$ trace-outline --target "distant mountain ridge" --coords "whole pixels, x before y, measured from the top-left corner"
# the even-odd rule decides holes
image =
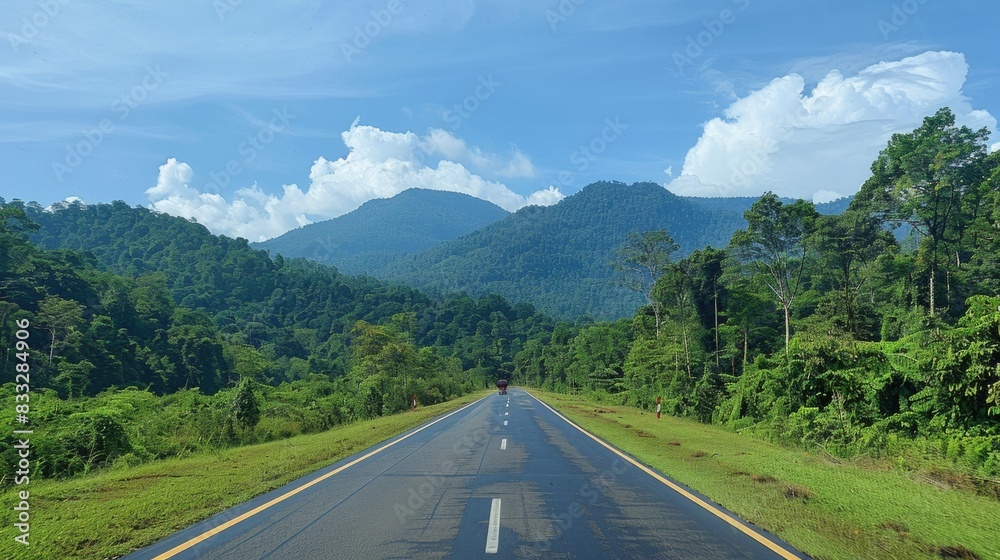
[[[630,233],[666,228],[680,246],[679,257],[709,245],[720,247],[727,243],[732,232],[741,227],[742,217],[730,212],[716,212],[677,196],[655,183],[597,182],[553,206],[524,208],[506,218],[460,238],[446,242],[391,264],[376,276],[427,289],[446,291],[465,291],[472,294],[495,293],[514,301],[527,301],[544,311],[559,317],[572,319],[585,314],[601,320],[631,315],[642,302],[640,296],[616,286],[610,263]]]
[[[610,264],[630,233],[666,228],[680,247],[676,259],[708,246],[724,248],[735,231],[746,226],[743,214],[758,199],[754,197],[707,198],[677,196],[658,184],[647,182],[631,184],[605,181],[592,184],[550,207],[530,206],[511,214],[487,202],[458,193],[412,189],[389,199],[373,200],[345,216],[296,229],[272,240],[252,245],[286,257],[303,257],[334,266],[348,274],[366,274],[436,292],[466,292],[472,295],[498,294],[514,302],[529,302],[548,314],[568,320],[588,315],[600,320],[631,316],[644,299],[617,286]],[[833,214],[845,210],[851,199],[847,198],[815,206],[820,213]]]
[[[715,212],[736,213],[741,217],[760,197],[688,197],[683,198],[701,207]],[[826,215],[839,214],[846,210],[854,197],[849,195],[829,202],[819,203],[814,205],[818,213]],[[780,201],[786,204],[794,202],[796,199],[781,196]]]
[[[421,189],[409,189],[391,198],[370,200],[354,211],[337,218],[304,226],[267,241],[251,244],[256,248],[268,250],[272,255],[279,254],[289,258],[302,257],[337,267],[342,272],[350,274],[372,273],[409,254],[418,252],[473,231],[507,216],[509,212],[489,202],[462,193]]]

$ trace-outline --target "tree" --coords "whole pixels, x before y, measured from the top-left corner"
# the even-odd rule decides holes
[[[625,320],[614,323],[597,324],[584,328],[570,341],[566,350],[571,361],[567,369],[567,375],[575,385],[614,393],[621,392],[622,369],[629,350],[628,324]]]
[[[253,389],[254,383],[252,378],[248,377],[242,377],[240,381],[230,409],[230,417],[233,423],[241,429],[245,431],[250,431],[259,423],[260,417],[260,410],[259,403]]]
[[[728,291],[722,279],[727,255],[726,251],[708,247],[701,250],[696,251],[682,261],[689,270],[691,275],[690,286],[692,294],[692,298],[703,327],[711,332],[713,336],[713,344],[716,367],[720,368],[720,321],[725,318],[722,315]]]
[[[762,275],[745,275],[744,268],[734,257],[726,261],[722,281],[729,295],[725,311],[726,321],[719,326],[722,358],[728,361],[731,375],[738,376],[746,372],[747,366],[753,362],[756,356],[773,352],[773,346],[781,329],[781,318],[775,314],[779,309],[774,300],[767,291],[766,284]]]
[[[748,229],[735,232],[731,240],[731,246],[738,256],[765,276],[767,285],[782,307],[785,325],[785,346],[787,355],[791,334],[791,310],[797,297],[803,289],[803,274],[807,265],[808,241],[818,215],[812,204],[802,199],[785,206],[774,193],[768,192],[743,214],[748,223]]]
[[[409,373],[418,368],[418,361],[417,351],[406,335],[389,326],[373,325],[364,321],[358,321],[352,331],[351,364],[350,378],[358,383],[360,406],[364,417],[372,418],[406,409],[409,402],[408,387]]]
[[[63,299],[56,296],[47,296],[39,304],[38,318],[40,323],[51,334],[49,357],[48,363],[51,364],[56,352],[56,347],[65,340],[72,332],[76,331],[84,324],[83,313],[84,307],[75,301]]]
[[[978,287],[981,294],[1000,293],[1000,151],[995,151],[986,158],[986,175],[981,188],[983,195],[978,201],[979,207],[973,231],[973,239],[975,250],[973,256],[974,267],[972,284]]]
[[[59,361],[57,368],[58,374],[55,380],[66,389],[67,396],[71,399],[75,396],[82,397],[89,385],[90,381],[90,376],[95,368],[94,364],[87,360],[84,360],[78,363],[70,363],[66,361]]]
[[[26,214],[20,201],[15,201],[6,205],[0,204],[0,286],[6,290],[6,283],[2,281],[15,270],[15,261],[23,259],[23,255],[30,252],[32,247],[27,241],[28,236],[39,229],[39,225],[31,221]]]
[[[685,368],[688,377],[692,377],[692,363],[691,338],[692,323],[696,316],[697,311],[692,301],[692,272],[689,262],[684,261],[680,263],[671,263],[658,280],[654,290],[654,299],[663,302],[669,301],[670,305],[665,306],[665,314],[672,324],[680,330],[680,341],[683,349]]]
[[[619,260],[612,264],[613,268],[621,273],[621,284],[629,289],[643,294],[654,313],[657,337],[659,337],[662,321],[662,303],[652,295],[657,279],[669,268],[671,255],[678,250],[679,246],[665,229],[645,232],[641,234],[630,233],[625,244],[619,251]]]
[[[243,379],[248,378],[258,382],[265,381],[265,373],[267,369],[268,361],[261,351],[248,344],[231,344],[224,347],[224,355],[229,366],[230,371],[236,375],[241,383]]]
[[[214,394],[219,388],[222,380],[228,373],[229,367],[224,358],[224,349],[218,333],[207,314],[182,308],[177,308],[172,318],[170,328],[158,335],[156,341],[162,341],[162,334],[166,337],[166,344],[160,350],[169,357],[173,365],[171,378],[164,380],[167,391],[174,391],[183,387],[187,388],[198,387],[207,394]]]
[[[974,296],[968,300],[968,309],[955,328],[944,329],[940,335],[923,342],[914,352],[922,362],[920,370],[925,376],[926,388],[914,399],[922,397],[932,404],[931,411],[942,418],[949,428],[989,422],[997,412],[996,408],[998,394],[997,389],[1000,382],[1000,297]]]
[[[895,134],[872,166],[872,176],[863,186],[857,198],[871,201],[867,205],[870,210],[893,223],[907,223],[922,237],[921,241],[926,257],[929,316],[936,314],[936,281],[942,250],[947,247],[955,249],[955,267],[960,267],[962,261],[960,248],[966,229],[970,222],[968,213],[979,205],[968,197],[979,197],[978,188],[985,180],[988,129],[972,130],[966,126],[956,127],[954,114],[947,108],[942,108],[935,115],[925,118],[921,126],[909,134]]]
[[[857,299],[858,294],[868,279],[861,271],[894,243],[890,233],[884,230],[878,220],[869,214],[849,211],[839,215],[821,216],[817,221],[813,243],[820,256],[824,275],[829,279],[833,292],[838,294],[836,298],[837,308],[843,312],[845,320],[844,328],[848,332],[858,336],[859,330],[856,317]]]

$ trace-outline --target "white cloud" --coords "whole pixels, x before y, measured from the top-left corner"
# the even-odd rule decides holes
[[[961,92],[969,69],[963,54],[949,52],[928,52],[914,57],[871,65],[850,78],[833,69],[807,93],[804,79],[796,73],[782,77],[728,106],[723,116],[705,123],[703,134],[687,154],[681,174],[666,185],[675,194],[699,196],[758,196],[768,189],[782,196],[810,199],[823,198],[833,193],[855,193],[870,173],[870,165],[894,133],[908,132],[919,126],[924,118],[944,106],[952,107],[959,124],[976,129],[985,126],[995,132],[998,121],[986,111],[974,110]]]
[[[825,190],[820,190],[813,194],[812,201],[813,203],[818,204],[822,203],[829,202],[842,198],[845,196],[837,192]]]
[[[498,175],[503,177],[520,178],[529,178],[537,175],[537,171],[530,159],[522,152],[516,149],[515,150],[508,164],[502,169],[498,171]]]
[[[548,206],[556,204],[566,197],[555,187],[551,186],[546,189],[537,191],[531,194],[526,201],[524,205],[527,206]]]
[[[87,206],[87,203],[81,198],[77,196],[67,196],[63,201],[55,203],[44,208],[44,211],[49,212],[53,212],[60,209],[70,206],[74,204],[79,204],[83,206]]]
[[[527,155],[515,149],[509,157],[486,153],[443,130],[432,130],[426,135],[390,132],[371,126],[358,125],[357,121],[341,136],[349,151],[345,157],[332,161],[320,156],[310,170],[310,185],[305,191],[293,184],[284,186],[281,196],[265,193],[255,185],[236,191],[230,202],[217,194],[201,192],[190,186],[194,173],[190,166],[171,158],[160,168],[157,185],[145,191],[154,210],[195,219],[215,233],[257,241],[274,237],[296,227],[345,214],[371,199],[391,197],[409,188],[420,188],[465,193],[491,202],[511,212],[527,205],[551,205],[565,197],[554,188],[538,191],[527,197],[517,194],[500,182],[486,179],[483,175],[505,177],[531,177],[536,170]]]

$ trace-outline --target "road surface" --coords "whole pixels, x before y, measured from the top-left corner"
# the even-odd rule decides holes
[[[203,559],[208,560],[444,559],[509,558],[580,559],[803,558],[775,537],[760,532],[700,496],[616,453],[607,445],[586,434],[523,390],[510,389],[507,396],[493,395],[247,503],[213,517],[128,556],[127,560]]]

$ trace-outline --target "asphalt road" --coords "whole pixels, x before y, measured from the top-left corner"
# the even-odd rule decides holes
[[[801,558],[790,547],[744,523],[702,497],[630,461],[578,429],[524,391],[511,389],[508,396],[494,395],[242,505],[222,513],[130,555],[126,559],[187,559],[238,560],[543,558],[547,559],[662,558]]]

